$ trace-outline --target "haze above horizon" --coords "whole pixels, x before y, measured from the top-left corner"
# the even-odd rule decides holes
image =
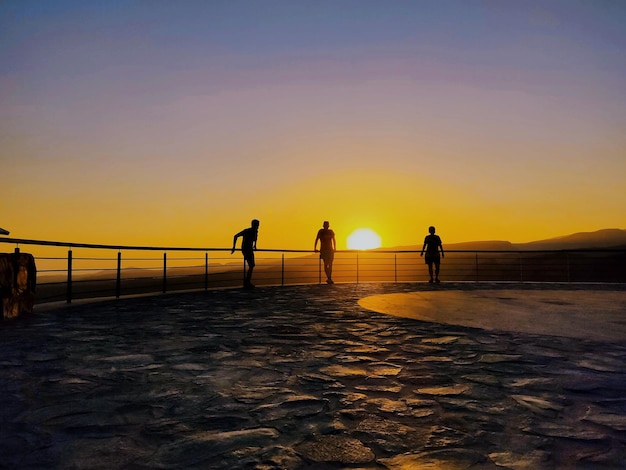
[[[93,0],[25,0],[0,2],[0,160],[3,177],[0,222],[16,238],[169,246],[229,246],[235,233],[260,218],[259,248],[312,249],[316,233],[326,219],[337,234],[338,249],[345,249],[348,236],[358,228],[372,229],[387,247],[421,244],[429,225],[435,225],[445,244],[476,240],[505,240],[518,243],[613,227],[626,228],[626,55],[626,3],[602,1],[585,3],[565,1],[491,2],[328,1],[100,2]]]

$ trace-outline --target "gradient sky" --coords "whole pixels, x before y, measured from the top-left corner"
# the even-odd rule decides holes
[[[383,1],[353,0],[330,1],[6,0],[0,2],[0,159],[1,167],[0,226],[11,231],[12,237],[95,243],[225,247],[254,217],[261,220],[258,248],[312,249],[317,230],[329,219],[342,250],[351,231],[366,226],[381,234],[384,246],[421,244],[431,223],[447,243],[475,240],[531,241],[582,231],[626,227],[626,2],[603,0],[521,1],[493,0]]]

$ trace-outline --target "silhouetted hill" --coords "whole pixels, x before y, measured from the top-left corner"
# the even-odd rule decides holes
[[[448,244],[444,246],[444,249],[457,250],[515,250],[516,248],[513,244],[507,241],[474,241],[472,242],[467,242],[452,244]]]
[[[612,248],[621,247],[626,247],[626,230],[616,229],[605,229],[593,232],[582,232],[550,239],[531,242],[523,244],[516,244],[516,248],[524,250],[545,250],[572,249]]]
[[[444,243],[444,249],[449,250],[501,250],[505,251],[510,250],[555,250],[578,249],[621,248],[626,248],[626,230],[618,229],[605,229],[592,232],[582,232],[554,238],[525,243],[513,243],[506,241],[476,241],[448,244]],[[404,246],[389,248],[382,248],[389,250],[421,250],[422,244],[418,245]]]

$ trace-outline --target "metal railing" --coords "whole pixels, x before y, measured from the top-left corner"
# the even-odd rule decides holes
[[[63,301],[70,303],[75,299],[116,297],[177,291],[235,287],[242,285],[246,267],[239,252],[232,255],[229,248],[208,248],[107,245],[32,240],[2,237],[0,243],[14,246],[17,252],[26,245],[35,258],[37,266],[37,303]],[[626,283],[626,249],[589,249],[585,250],[537,250],[531,251],[447,250],[441,266],[441,276],[444,281],[505,282],[587,282]],[[338,250],[335,255],[332,274],[335,282],[353,283],[376,282],[423,282],[428,280],[428,272],[419,250]],[[257,264],[252,281],[257,285],[287,285],[324,283],[326,278],[318,254],[308,250],[259,249],[256,253]]]

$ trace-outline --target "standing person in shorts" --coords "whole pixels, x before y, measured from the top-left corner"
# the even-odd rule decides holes
[[[434,282],[439,283],[440,259],[444,257],[444,252],[441,240],[439,236],[435,234],[435,226],[429,226],[429,234],[425,238],[422,250],[420,256],[424,256],[424,252],[426,252],[425,262],[428,266],[429,273],[430,277],[429,282],[432,283]],[[435,266],[434,279],[433,276],[433,264]]]
[[[329,228],[329,221],[323,221],[323,227],[318,231],[314,246],[314,251],[318,253],[317,245],[320,241],[320,257],[323,261],[324,265],[324,270],[327,277],[327,284],[334,284],[332,277],[332,267],[334,259],[334,253],[336,250],[336,241],[334,231]]]
[[[233,244],[231,254],[235,252],[237,240],[241,235],[242,239],[241,251],[245,261],[248,265],[248,269],[244,281],[244,288],[254,288],[254,286],[251,282],[252,275],[255,265],[254,249],[255,251],[258,233],[258,229],[260,224],[259,220],[253,219],[251,222],[251,227],[245,229],[234,235]]]

